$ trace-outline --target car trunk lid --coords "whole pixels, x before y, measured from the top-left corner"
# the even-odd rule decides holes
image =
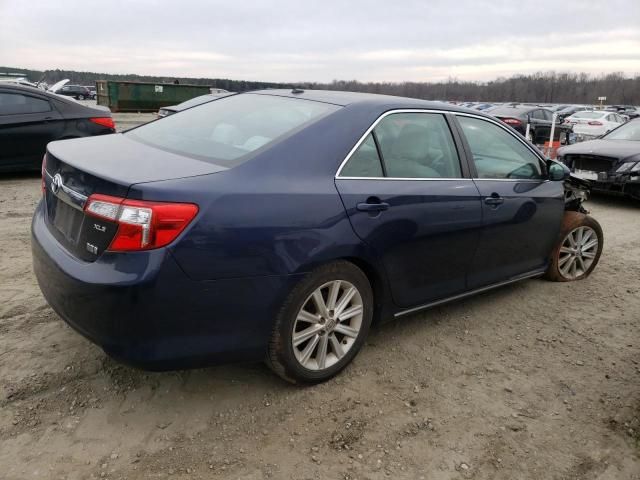
[[[91,262],[98,258],[109,246],[117,231],[117,223],[84,214],[84,207],[88,198],[93,194],[100,194],[126,198],[131,185],[215,173],[226,169],[217,165],[166,152],[129,139],[122,135],[114,135],[53,142],[49,144],[43,172],[47,226],[63,247],[80,260]]]

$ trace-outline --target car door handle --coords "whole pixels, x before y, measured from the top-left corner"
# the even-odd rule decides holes
[[[357,203],[357,210],[367,212],[379,212],[387,210],[391,206],[385,202],[379,202],[375,203],[371,202],[367,202],[365,203]]]
[[[484,199],[485,204],[492,206],[498,206],[504,203],[504,198],[503,198],[496,194],[491,194],[493,195]]]

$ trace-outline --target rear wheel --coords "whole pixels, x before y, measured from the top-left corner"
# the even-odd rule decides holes
[[[372,320],[373,296],[368,279],[361,270],[350,262],[338,261],[314,270],[294,288],[280,311],[275,323],[268,351],[268,362],[273,371],[291,383],[319,383],[334,376],[351,362],[361,347],[367,335]]]
[[[550,266],[545,275],[550,280],[563,282],[584,279],[595,269],[601,255],[603,244],[603,235],[602,228],[596,220],[586,214],[570,211],[565,213],[559,241],[552,253]]]

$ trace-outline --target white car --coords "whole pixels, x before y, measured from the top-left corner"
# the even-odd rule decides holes
[[[565,119],[564,123],[573,125],[573,131],[579,137],[588,138],[601,136],[616,128],[627,121],[624,117],[614,112],[600,111],[580,111]]]

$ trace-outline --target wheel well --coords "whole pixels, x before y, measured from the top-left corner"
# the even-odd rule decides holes
[[[375,267],[370,263],[358,257],[346,257],[342,260],[348,261],[360,268],[368,279],[372,289],[374,298],[373,324],[377,322],[382,318],[385,301],[385,284],[381,275]]]

